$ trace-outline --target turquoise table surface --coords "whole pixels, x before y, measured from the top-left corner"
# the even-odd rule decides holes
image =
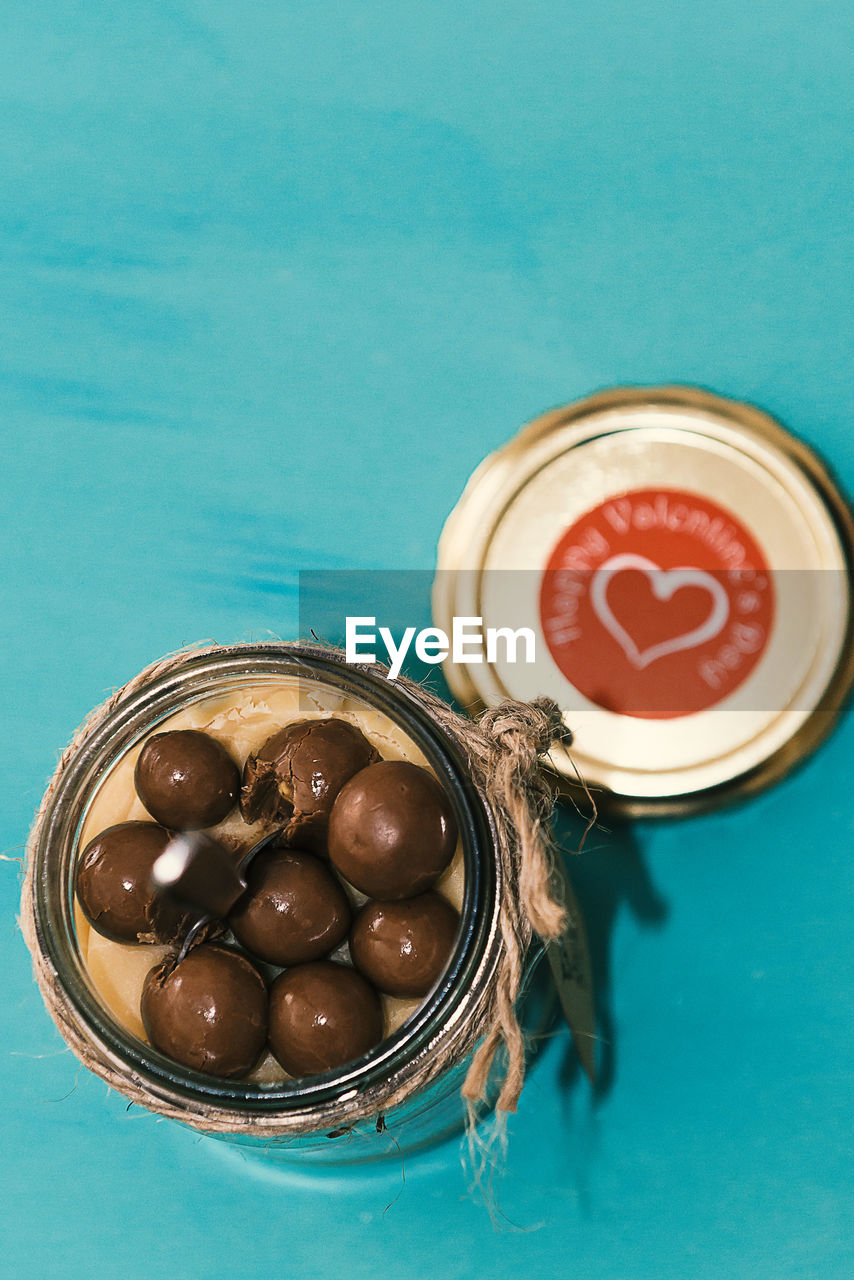
[[[852,719],[803,769],[762,799],[710,817],[612,832],[574,866],[596,957],[608,1070],[595,1099],[573,1068],[564,1034],[551,1040],[532,1072],[511,1129],[496,1226],[468,1188],[456,1145],[386,1168],[321,1178],[279,1173],[126,1105],[65,1052],[36,990],[16,923],[20,857],[33,812],[60,750],[88,710],[150,660],[188,642],[296,634],[300,569],[432,568],[440,527],[474,465],[536,412],[610,384],[688,381],[761,403],[818,447],[854,490],[852,207],[854,164],[854,12],[840,0],[719,0],[715,5],[633,0],[432,3],[164,0],[5,0],[0,48],[0,398],[2,402],[2,833],[0,942],[4,980],[0,1269],[15,1280],[263,1280],[539,1278],[851,1277],[852,1167]]]

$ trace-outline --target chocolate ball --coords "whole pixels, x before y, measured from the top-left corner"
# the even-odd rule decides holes
[[[426,995],[444,971],[452,954],[459,923],[458,912],[439,894],[429,892],[404,901],[368,902],[356,917],[350,937],[350,950],[355,967],[381,991],[392,996],[411,998]]]
[[[152,887],[151,878],[153,864],[173,838],[162,826],[146,821],[133,821],[115,825],[102,832],[87,844],[78,861],[76,871],[76,893],[83,913],[97,932],[113,940],[123,942],[174,942],[190,924],[186,909]]]
[[[352,969],[329,961],[318,961],[285,971],[275,979],[270,992],[269,1039],[272,1052],[287,1072],[296,1077],[317,1074],[345,1064],[367,1052],[383,1039],[383,1015],[380,999],[368,982]]]
[[[135,770],[135,784],[138,795],[148,811],[158,822],[174,830],[192,830],[214,826],[228,816],[236,803],[240,787],[240,770],[221,743],[207,734],[197,730],[176,730],[155,735],[146,742],[139,755]]]
[[[256,856],[251,864],[247,878],[247,890],[229,917],[229,924],[238,941],[256,956],[273,964],[289,966],[319,959],[329,954],[347,935],[351,917],[349,903],[339,881],[323,862],[309,853],[273,848]]]
[[[354,776],[341,790],[333,806],[329,824],[329,855],[335,867],[354,887],[374,898],[390,900],[412,897],[429,888],[451,861],[457,842],[457,827],[449,801],[441,785],[425,769],[404,761],[385,761],[371,765]]]
[[[141,998],[141,1015],[150,1044],[177,1062],[199,1072],[222,1077],[247,1075],[259,1058],[266,1042],[268,1018],[268,996],[263,977],[247,958],[222,946],[203,944],[194,949],[174,968],[174,955],[154,967],[146,977]]]
[[[329,718],[294,722],[270,737],[256,754],[249,757],[244,768],[240,810],[249,824],[263,818],[268,823],[285,826],[284,837],[288,842],[325,853],[329,811],[341,787],[357,772],[381,757],[357,727],[344,720]]]

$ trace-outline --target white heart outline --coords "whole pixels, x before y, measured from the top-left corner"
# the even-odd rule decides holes
[[[730,601],[725,588],[711,573],[689,566],[681,566],[666,570],[647,558],[633,553],[620,553],[602,563],[592,576],[590,591],[591,604],[600,622],[618,643],[634,667],[641,671],[661,657],[695,647],[717,636],[726,624],[730,614]],[[700,626],[640,651],[634,640],[615,616],[607,600],[608,587],[616,574],[630,569],[640,570],[649,579],[654,596],[663,602],[671,599],[677,590],[687,585],[699,586],[709,593],[713,602],[711,612]]]

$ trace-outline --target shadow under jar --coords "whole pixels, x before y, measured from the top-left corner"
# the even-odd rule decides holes
[[[63,1036],[86,1065],[131,1100],[201,1131],[256,1150],[265,1156],[311,1164],[345,1164],[400,1155],[437,1142],[459,1129],[465,1114],[459,1091],[471,1058],[472,1032],[481,1022],[501,962],[500,920],[503,872],[495,815],[471,775],[453,713],[437,715],[437,700],[413,686],[387,680],[378,668],[345,665],[339,655],[322,647],[278,643],[205,649],[152,665],[94,714],[66,752],[43,803],[32,833],[21,918],[46,1003]],[[247,692],[263,703],[265,691],[291,687],[297,718],[336,712],[358,724],[391,725],[392,756],[408,754],[434,772],[451,803],[459,832],[455,890],[461,926],[446,970],[425,998],[387,1018],[387,1036],[369,1052],[337,1069],[298,1080],[261,1069],[243,1080],[225,1080],[184,1068],[152,1047],[131,1014],[118,1015],[87,963],[82,934],[87,927],[75,901],[74,878],[79,851],[98,830],[97,808],[118,768],[129,774],[142,743],[180,713],[198,711],[200,724],[211,709]],[[524,1013],[528,1031],[545,1029],[553,1004],[545,989],[528,980],[542,952],[536,945],[528,950]]]

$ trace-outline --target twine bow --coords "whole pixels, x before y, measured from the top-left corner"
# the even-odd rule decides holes
[[[506,820],[502,825],[513,834],[505,853],[505,884],[502,891],[501,929],[505,958],[497,974],[493,1014],[484,1038],[475,1053],[461,1092],[471,1111],[485,1096],[490,1072],[501,1043],[505,1046],[507,1065],[496,1105],[500,1111],[515,1112],[524,1080],[526,1047],[514,1008],[521,982],[523,954],[533,932],[545,941],[559,937],[566,924],[566,907],[555,897],[550,822],[555,796],[542,771],[540,759],[556,741],[569,744],[571,737],[556,702],[543,696],[528,703],[506,702],[482,713],[477,725],[483,732],[479,764],[489,799]]]

